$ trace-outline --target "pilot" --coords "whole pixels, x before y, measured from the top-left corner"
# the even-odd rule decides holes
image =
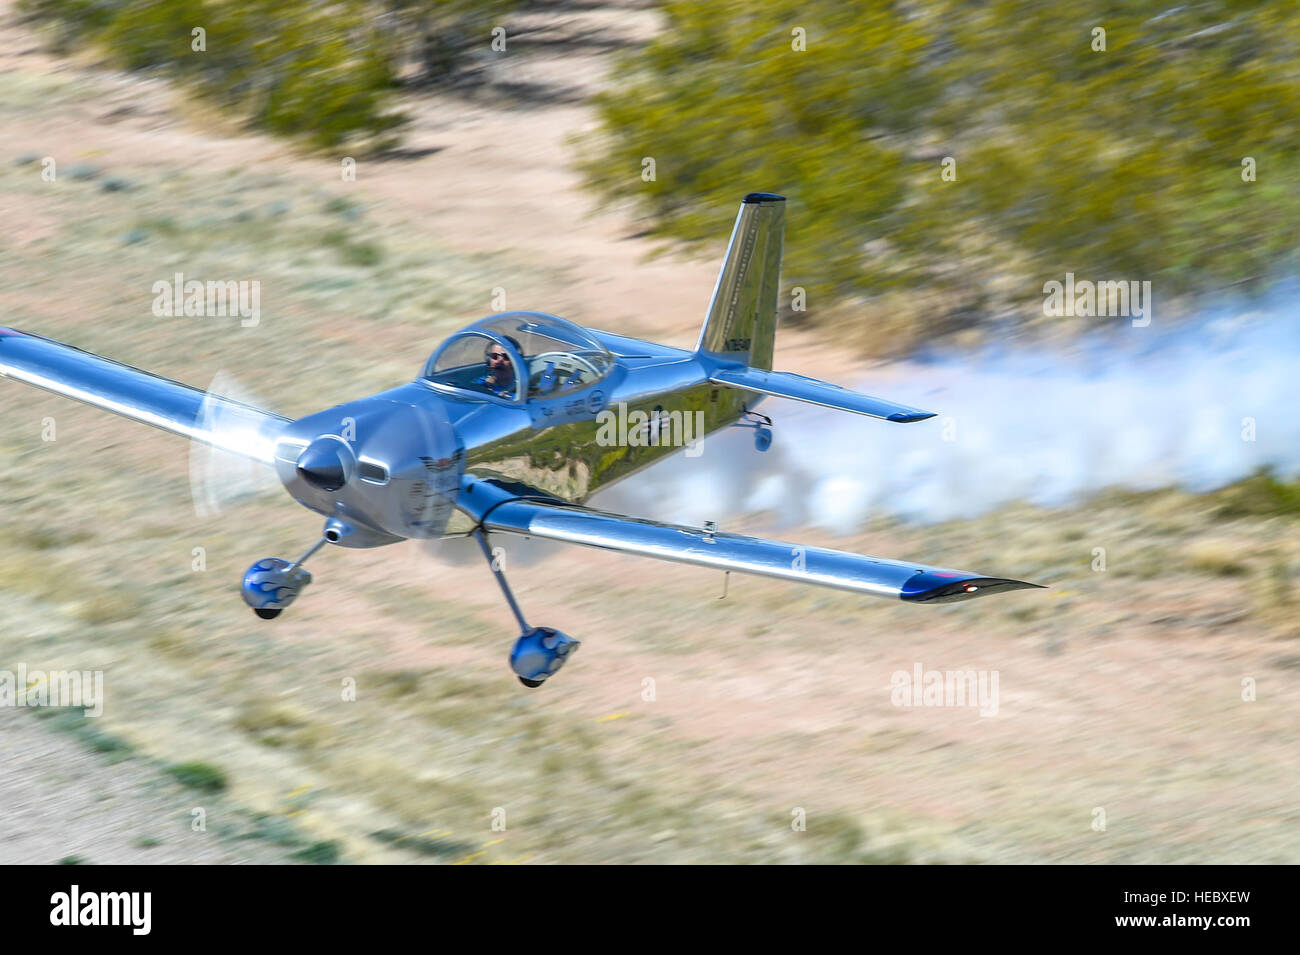
[[[485,359],[486,373],[474,380],[473,384],[499,397],[509,399],[514,397],[515,379],[514,365],[507,351],[495,341],[490,341],[485,350]],[[504,336],[518,352],[521,345],[512,337]]]

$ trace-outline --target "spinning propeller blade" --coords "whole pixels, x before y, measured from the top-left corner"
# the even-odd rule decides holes
[[[225,449],[258,440],[256,421],[249,418],[235,402],[259,408],[259,402],[235,378],[224,371],[219,371],[205,393],[196,419],[199,427],[218,436],[221,446],[192,442],[190,446],[190,483],[196,514],[201,517],[216,516],[237,503],[280,488],[273,470],[261,462]]]

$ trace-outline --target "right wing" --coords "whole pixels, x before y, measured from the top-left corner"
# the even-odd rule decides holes
[[[566,542],[737,572],[767,576],[917,603],[951,602],[1005,591],[1040,587],[1035,584],[969,572],[724,533],[716,533],[598,511],[552,499],[518,494],[520,489],[466,475],[458,503],[488,533],[500,532]]]
[[[233,453],[273,465],[275,439],[289,419],[146,372],[37,335],[0,326],[0,374]]]

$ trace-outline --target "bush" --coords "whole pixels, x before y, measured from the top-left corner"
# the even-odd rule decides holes
[[[1163,8],[1159,17],[1140,5],[1013,0],[976,4],[945,0],[886,5],[864,0],[765,0],[704,4],[675,0],[666,4],[667,27],[652,44],[624,59],[617,82],[597,99],[603,130],[587,143],[583,167],[588,185],[607,199],[630,198],[662,237],[716,241],[743,193],[760,189],[789,195],[786,281],[808,290],[810,312],[831,302],[923,288],[958,299],[948,311],[968,324],[1001,309],[1041,313],[1043,283],[1070,271],[1093,280],[1148,280],[1163,301],[1237,283],[1262,285],[1293,260],[1293,227],[1300,209],[1297,119],[1300,113],[1300,7],[1285,0],[1243,4],[1222,0]],[[1255,159],[1257,182],[1243,182],[1243,157]],[[642,182],[642,158],[655,158],[656,179]],[[1094,50],[1092,28],[1106,29],[1106,51]],[[942,177],[945,156],[955,160],[955,181]],[[805,31],[806,51],[796,50],[797,30]]]
[[[338,843],[333,841],[318,841],[292,854],[293,859],[307,864],[328,865],[337,864],[341,856],[341,851]]]
[[[184,786],[212,793],[224,791],[228,785],[224,773],[217,768],[205,763],[195,762],[169,765],[166,771]]]
[[[1271,469],[1265,468],[1246,479],[1224,488],[1213,495],[1215,517],[1219,519],[1234,519],[1244,517],[1300,517],[1300,480],[1279,480]]]
[[[276,133],[302,137],[321,146],[335,146],[354,139],[369,139],[381,144],[405,121],[390,109],[396,69],[391,48],[376,28],[378,5],[357,0],[343,0],[325,5],[293,0],[273,4],[227,3],[211,0],[109,0],[99,3],[56,4],[47,0],[25,0],[20,7],[33,19],[55,21],[64,33],[99,45],[120,65],[130,69],[166,69],[207,98],[246,115],[256,125]],[[204,29],[204,50],[193,50],[192,29]]]

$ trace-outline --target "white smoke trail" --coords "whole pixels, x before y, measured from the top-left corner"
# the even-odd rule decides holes
[[[754,451],[751,432],[736,428],[707,439],[702,456],[687,460],[681,454],[597,496],[594,506],[695,525],[748,512],[767,511],[781,525],[810,524],[848,533],[872,516],[888,515],[925,523],[974,515],[1018,499],[1050,507],[1074,503],[1107,486],[1141,489],[1179,486],[1199,493],[1238,480],[1266,465],[1289,477],[1300,469],[1300,309],[1282,306],[1252,313],[1239,310],[1167,329],[1125,327],[1060,348],[1012,346],[993,353],[933,356],[892,365],[868,380],[840,384],[937,412],[928,422],[898,425],[782,400],[767,400],[759,410],[775,418],[775,442],[766,455]]]

